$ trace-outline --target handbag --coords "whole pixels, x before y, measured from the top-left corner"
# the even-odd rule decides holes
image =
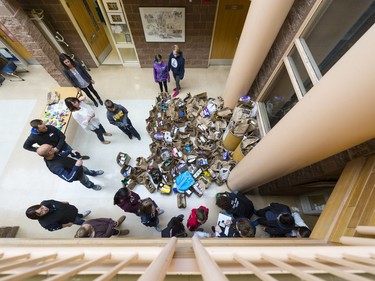
[[[47,104],[50,105],[58,103],[60,99],[60,95],[59,93],[55,91],[50,91],[52,92],[48,92],[47,97]]]

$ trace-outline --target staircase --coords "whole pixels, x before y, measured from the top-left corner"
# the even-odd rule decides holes
[[[314,239],[318,239],[329,242],[340,242],[340,237],[344,236],[349,237],[369,237],[368,235],[357,231],[357,227],[366,226],[375,226],[375,155],[359,158],[352,161],[347,164],[334,189],[310,237]]]

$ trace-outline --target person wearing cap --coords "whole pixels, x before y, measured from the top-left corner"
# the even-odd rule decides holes
[[[26,216],[30,219],[34,220],[38,220],[39,224],[44,228],[50,231],[55,231],[63,228],[72,226],[74,224],[78,225],[82,225],[85,221],[83,218],[87,217],[91,212],[90,210],[85,211],[81,214],[75,206],[71,205],[67,202],[62,202],[54,200],[44,200],[39,204],[31,206],[26,210]]]

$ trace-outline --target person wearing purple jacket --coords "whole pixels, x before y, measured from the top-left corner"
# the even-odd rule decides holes
[[[140,203],[141,202],[140,197],[138,194],[130,190],[126,187],[123,187],[118,190],[114,196],[114,205],[116,205],[122,209],[126,212],[135,213],[138,217],[139,215]]]
[[[163,84],[164,86],[165,92],[168,92],[167,82],[170,82],[170,77],[167,64],[162,60],[162,56],[159,54],[155,56],[155,58],[153,68],[154,77],[154,81],[159,84],[160,90],[162,93],[163,91]]]

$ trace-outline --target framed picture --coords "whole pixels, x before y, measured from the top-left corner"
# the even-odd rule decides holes
[[[118,12],[122,12],[122,11],[119,0],[103,0],[103,4],[107,13]]]
[[[145,36],[146,42],[185,42],[185,8],[161,7],[139,7],[144,32]]]
[[[110,22],[112,24],[124,24],[126,23],[125,18],[122,12],[117,12],[115,13],[109,13],[107,14]]]

